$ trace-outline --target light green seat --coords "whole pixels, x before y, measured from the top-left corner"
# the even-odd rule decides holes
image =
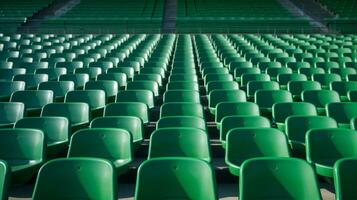
[[[98,67],[91,67],[87,68],[80,68],[76,69],[74,73],[77,74],[88,74],[90,79],[90,80],[94,80],[96,79],[98,75],[102,74],[102,69]]]
[[[35,91],[29,90],[23,90],[25,91],[20,91],[14,92],[11,96],[10,101],[13,102],[20,102],[24,103],[27,117],[28,116],[39,116],[41,112],[43,106],[44,106],[50,103],[53,103],[54,98],[53,91],[49,90],[39,90]]]
[[[312,80],[315,81],[319,82],[322,86],[322,88],[327,89],[328,89],[331,83],[334,82],[338,81],[342,81],[342,79],[340,75],[336,74],[316,74],[312,75]]]
[[[66,94],[65,98],[65,102],[79,102],[88,104],[90,108],[92,115],[92,117],[101,116],[103,115],[103,111],[106,104],[106,99],[105,92],[102,90],[83,90],[81,91],[77,90],[75,91],[71,91]]]
[[[340,102],[340,98],[337,92],[332,90],[306,90],[302,92],[302,99],[304,102],[308,102],[314,104],[317,109],[319,115],[325,115],[326,111],[325,108],[327,104],[335,102]]]
[[[259,107],[262,114],[262,115],[270,117],[270,115],[272,111],[272,106],[276,103],[289,102],[293,102],[292,95],[290,92],[283,90],[258,90],[255,94],[255,103],[258,104]]]
[[[23,103],[19,102],[0,102],[0,127],[13,127],[13,126],[16,122],[17,121],[24,117],[25,110],[25,106]]]
[[[170,90],[192,90],[199,91],[199,84],[197,82],[185,81],[176,81],[174,82],[170,82],[166,85],[166,89],[167,91]]]
[[[250,102],[222,102],[217,104],[216,108],[215,119],[216,124],[218,129],[220,129],[221,123],[221,121],[224,117],[232,115],[246,115],[259,116],[260,114],[259,108],[257,104]]]
[[[238,90],[239,88],[239,86],[237,82],[233,81],[212,81],[208,83],[206,87],[206,93],[208,94],[212,91],[217,89],[234,90],[232,89]]]
[[[247,85],[247,94],[249,99],[254,99],[254,94],[255,96],[256,91],[261,90],[279,90],[280,88],[279,83],[278,83],[275,81],[249,81]]]

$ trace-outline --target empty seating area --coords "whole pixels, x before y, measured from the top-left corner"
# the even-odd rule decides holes
[[[285,34],[280,35],[264,34],[219,34],[207,35],[145,34],[123,35],[67,34],[1,34],[0,39],[10,44],[1,43],[0,64],[0,175],[2,186],[0,194],[14,198],[30,184],[27,198],[40,199],[120,199],[124,198],[147,199],[214,199],[228,197],[243,199],[277,198],[292,199],[330,199],[335,194],[337,199],[354,198],[357,192],[351,188],[355,181],[357,133],[357,81],[357,35]],[[227,194],[221,191],[228,185],[233,185],[233,194]],[[124,191],[128,184],[131,192]]]

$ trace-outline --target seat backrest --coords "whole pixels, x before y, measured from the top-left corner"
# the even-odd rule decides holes
[[[204,119],[199,117],[191,116],[173,116],[169,117],[164,117],[159,119],[157,123],[156,129],[166,128],[177,127],[184,127],[197,128],[206,131],[206,123]]]
[[[260,113],[258,105],[254,103],[250,102],[222,102],[218,104],[217,104],[216,108],[215,121],[217,123],[222,121],[223,117],[233,115],[251,115],[256,116],[260,115]]]
[[[128,82],[126,89],[129,90],[149,90],[153,92],[155,97],[159,95],[159,86],[157,82],[155,81],[145,80],[147,81],[136,81]]]
[[[120,102],[118,103],[113,103],[106,105],[104,112],[104,116],[132,116],[139,117],[142,121],[144,123],[148,123],[149,121],[149,114],[148,107],[146,104],[138,102]]]
[[[71,91],[66,94],[65,98],[65,102],[76,102],[87,103],[91,109],[103,108],[104,107],[106,103],[106,99],[105,92],[102,90],[85,90],[79,91],[81,90],[74,90],[76,91]]]
[[[336,103],[331,103],[326,106],[327,117],[328,116],[333,118],[340,124],[349,124],[351,119],[357,116],[357,102],[338,102]]]
[[[247,92],[249,97],[254,97],[256,91],[261,90],[279,90],[280,88],[279,83],[278,83],[274,81],[249,81],[247,85]]]
[[[202,105],[197,103],[178,103],[174,102],[176,103],[165,103],[161,106],[160,113],[160,118],[170,116],[194,116],[204,118],[204,113]]]
[[[45,105],[42,109],[41,116],[57,116],[66,117],[69,121],[71,125],[72,126],[78,124],[84,123],[88,123],[90,118],[89,105],[86,103],[70,102],[72,103],[67,102],[69,103],[54,103]]]
[[[108,80],[100,80],[98,81],[90,81],[85,84],[84,89],[85,90],[102,90],[104,91],[107,98],[110,97],[115,97],[117,94],[119,90],[118,84],[116,81]]]
[[[306,90],[321,90],[321,84],[319,82],[313,81],[290,81],[287,86],[288,90],[289,91],[293,94],[291,95],[295,95],[300,97],[302,92]]]
[[[357,174],[355,170],[357,166],[357,162],[356,158],[345,158],[337,161],[334,166],[334,183],[336,194],[336,200],[350,199],[354,199],[357,198],[357,197],[354,186],[357,179]]]
[[[25,90],[25,82],[23,81],[0,81],[0,101],[3,97],[7,97],[11,96],[11,94],[17,91],[21,91]]]
[[[0,120],[0,124],[2,125],[15,123],[17,120],[21,119],[24,115],[25,106],[23,103],[19,102],[0,102],[0,113],[1,111]]]
[[[164,103],[173,102],[185,102],[198,103],[202,102],[200,100],[200,95],[198,91],[190,90],[168,90],[170,91],[166,91],[163,96],[163,101]]]
[[[137,181],[135,193],[135,199],[190,199],[197,200],[201,199],[210,200],[216,200],[217,198],[216,185],[213,171],[210,165],[206,162],[198,159],[190,158],[158,158],[145,161],[139,168],[137,177]]]
[[[211,91],[209,94],[208,100],[209,102],[209,107],[212,108],[216,108],[217,104],[221,102],[246,102],[246,93],[242,90],[229,90],[218,89]]]
[[[110,162],[103,159],[93,158],[60,158],[47,162],[40,170],[36,182],[33,194],[32,199],[36,200],[51,199],[86,199],[109,200],[113,200],[117,199],[117,177],[113,166]]]
[[[304,102],[284,102],[282,103],[278,103],[274,104],[272,110],[273,110],[272,115],[274,121],[278,123],[285,123],[286,118],[290,116],[299,115],[317,115],[317,112],[315,107],[313,104]]]
[[[63,97],[65,96],[67,92],[72,91],[75,89],[75,86],[73,81],[49,81],[47,82],[39,83],[38,90],[52,90],[55,98]]]
[[[25,91],[20,91],[14,92],[11,96],[10,101],[13,102],[21,102],[25,104],[26,109],[41,108],[46,105],[53,102],[54,98],[54,94],[53,91],[49,90],[23,90]]]
[[[7,162],[3,160],[0,160],[0,198],[1,200],[5,200],[8,199],[8,192],[10,185],[10,174],[11,170],[7,164]]]
[[[288,102],[293,102],[292,95],[290,92],[283,90],[258,90],[255,94],[255,103],[259,105],[260,108],[271,108],[275,103]]]
[[[154,106],[154,95],[152,91],[148,90],[128,90],[124,91],[119,91],[117,95],[116,102],[140,102],[146,104],[149,108],[153,108]]]
[[[308,102],[313,104],[318,108],[323,108],[328,104],[334,102],[340,102],[340,98],[337,92],[332,90],[306,90],[302,92],[302,99],[304,102]]]

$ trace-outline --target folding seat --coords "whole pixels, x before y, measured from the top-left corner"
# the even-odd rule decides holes
[[[174,82],[168,82],[166,86],[166,90],[190,90],[199,91],[199,84],[197,82],[185,81],[176,81]]]
[[[286,89],[289,82],[292,81],[307,81],[307,79],[306,75],[302,74],[294,73],[290,73],[292,74],[280,74],[277,76],[277,80],[282,89]]]
[[[259,116],[260,114],[259,108],[257,104],[250,102],[220,102],[222,103],[218,103],[216,107],[215,120],[218,129],[219,129],[221,125],[221,121],[224,117],[234,115],[244,115]]]
[[[242,90],[228,90],[216,89],[218,90],[214,90],[209,93],[208,98],[209,105],[208,106],[211,113],[212,114],[214,115],[215,113],[216,107],[218,103],[225,102],[246,102],[246,93]]]
[[[328,89],[331,83],[334,82],[338,81],[342,81],[341,76],[337,74],[316,74],[312,75],[312,80],[315,81],[319,82],[322,86],[323,89]]]
[[[54,103],[45,105],[42,109],[41,117],[46,116],[51,116],[66,117],[70,123],[71,128],[71,132],[73,133],[83,127],[87,127],[89,123],[90,115],[90,109],[88,104],[86,103],[74,102],[69,102],[65,103]]]
[[[250,62],[243,61],[241,62],[232,62],[229,64],[229,68],[230,72],[234,72],[236,69],[247,68],[253,68],[253,64]]]
[[[306,62],[311,63],[309,64],[313,67],[316,67],[316,63],[321,62],[325,62],[325,59],[321,57],[312,57],[310,58],[304,58],[303,61]]]
[[[60,158],[47,162],[40,170],[36,182],[33,194],[31,198],[35,200],[54,199],[67,199],[76,198],[106,200],[113,200],[117,199],[117,176],[113,165],[111,162],[104,159],[92,158]]]
[[[336,194],[336,200],[349,199],[354,199],[356,198],[356,194],[355,187],[353,187],[356,179],[356,174],[354,169],[357,167],[356,165],[357,161],[356,158],[344,158],[337,161],[334,166],[333,176],[334,178],[334,183]]]
[[[289,83],[288,81],[287,87],[288,91],[292,93],[294,99],[298,101],[301,101],[301,93],[306,90],[321,90],[321,85],[319,82],[313,81],[290,81]]]
[[[48,81],[48,75],[46,74],[20,74],[13,77],[13,81],[24,81],[26,86],[26,89],[37,89],[37,88],[40,83]]]
[[[125,91],[119,91],[119,93],[117,95],[116,102],[138,102],[145,103],[148,107],[150,109],[154,108],[154,95],[152,91],[148,90],[127,90]]]
[[[67,74],[73,74],[75,70],[79,68],[83,68],[84,67],[84,63],[81,61],[73,61],[69,62],[59,62],[54,66],[57,68],[66,68],[67,70]]]
[[[260,72],[261,72],[259,68],[255,68],[256,67],[252,68],[238,68],[234,70],[234,77],[236,81],[240,83],[241,81],[241,76],[245,74],[260,74]]]
[[[272,128],[234,128],[229,131],[226,137],[226,148],[225,161],[229,168],[230,173],[236,176],[245,175],[240,173],[241,167],[243,162],[249,159],[259,157],[290,157],[289,149],[287,140],[286,135],[282,132],[276,129]]]
[[[54,97],[53,91],[49,90],[39,90],[35,91],[29,90],[23,90],[25,91],[20,91],[14,92],[11,96],[10,101],[13,102],[20,102],[24,103],[25,107],[26,115],[29,116],[39,116],[41,112],[43,106],[44,106],[50,103],[53,103]]]
[[[77,74],[88,74],[90,79],[93,80],[95,80],[96,79],[98,75],[102,74],[102,69],[98,67],[91,67],[87,68],[81,68],[75,69],[74,73]]]
[[[19,102],[0,102],[0,114],[1,112],[0,119],[0,127],[13,127],[16,121],[21,120],[19,119],[23,118],[25,111],[25,106],[23,103]]]
[[[314,104],[316,108],[319,115],[324,115],[326,114],[326,110],[325,107],[330,103],[336,102],[340,102],[340,98],[337,92],[332,90],[306,90],[302,92],[302,99],[304,102],[308,102]]]
[[[357,102],[357,90],[351,90],[353,91],[349,91],[347,95],[349,100],[349,101],[353,102]]]
[[[351,74],[347,76],[346,81],[357,81],[357,74]]]
[[[201,199],[210,200],[214,200],[218,198],[217,195],[214,172],[210,165],[206,162],[198,159],[190,158],[180,158],[175,157],[171,158],[157,158],[148,160],[141,164],[138,170],[137,181],[135,192],[135,199],[138,200],[161,199],[168,199],[172,198],[181,199],[190,199],[197,200]],[[195,173],[190,173],[194,169]]]
[[[25,82],[21,81],[0,81],[0,101],[6,102],[10,100],[10,96],[13,95],[11,94],[17,91],[21,91],[25,90]]]
[[[286,120],[285,122],[286,126],[285,133],[287,134],[292,150],[299,153],[305,153],[305,140],[306,134],[309,130],[313,129],[330,128],[337,128],[337,123],[333,118],[322,116],[308,116],[304,115],[306,116],[289,116]]]
[[[303,74],[307,76],[308,80],[311,80],[313,75],[316,74],[325,74],[325,71],[321,68],[307,68],[303,67],[298,69],[298,73]]]
[[[161,76],[158,74],[137,74],[139,75],[135,75],[133,80],[136,81],[156,81],[158,84],[160,88],[163,84],[163,81]]]
[[[242,163],[239,182],[240,183],[239,194],[240,199],[244,200],[251,199],[311,199],[322,200],[317,178],[312,167],[304,160],[293,158],[254,158]]]
[[[332,68],[331,70],[330,68],[330,73],[337,74],[341,76],[342,80],[346,80],[349,75],[356,75],[357,73],[355,68]]]
[[[315,63],[316,65],[316,67],[324,69],[326,72],[329,71],[334,68],[339,68],[339,64],[336,62],[319,62]]]
[[[235,89],[238,90],[239,88],[239,86],[237,82],[233,81],[212,81],[208,83],[206,87],[207,94],[208,94],[212,91],[216,89],[227,89],[231,90]]]
[[[350,128],[350,123],[351,119],[357,117],[357,102],[333,102],[335,103],[330,103],[326,105],[326,110],[327,116],[334,118],[337,122],[340,128],[341,127]]]
[[[340,82],[339,81],[335,82],[332,82],[330,85],[330,89],[335,91],[339,94],[341,101],[348,101],[348,96],[347,96],[349,91],[357,90],[357,82],[351,81],[344,81]]]
[[[53,91],[54,96],[54,100],[58,102],[63,102],[64,100],[64,98],[67,92],[72,91],[75,89],[75,86],[73,81],[50,81],[46,82],[39,83],[38,90],[49,90]]]
[[[109,73],[105,74],[100,74],[98,75],[96,80],[112,80],[117,81],[119,87],[121,88],[125,88],[127,84],[127,77],[125,73]]]
[[[356,157],[357,155],[356,147],[357,143],[357,135],[355,130],[338,128],[324,128],[322,129],[313,129],[307,132],[306,141],[306,158],[309,163],[315,168],[317,174],[326,177],[333,177],[333,167],[336,162],[340,159],[350,157]]]
[[[261,90],[279,90],[280,88],[279,84],[277,82],[273,81],[249,81],[247,85],[247,95],[250,100],[254,99],[254,94],[255,96],[256,91]]]
[[[88,82],[90,78],[88,74],[65,74],[67,75],[62,75],[59,77],[59,81],[72,81],[74,83],[75,87],[75,89],[83,89],[83,88],[87,81]]]
[[[292,95],[290,92],[283,90],[258,90],[255,94],[255,103],[258,104],[259,107],[262,115],[270,117],[270,115],[272,111],[272,107],[275,103],[292,102],[293,102]]]
[[[300,68],[310,68],[310,64],[307,62],[289,62],[288,64],[287,62],[287,67],[291,69],[293,69],[291,70],[295,73],[298,72]]]
[[[211,157],[209,141],[207,133],[201,129],[185,127],[173,127],[169,128],[161,128],[156,130],[151,134],[149,148],[148,159],[156,158],[161,157],[188,157],[200,159],[211,163]]]
[[[134,148],[138,148],[143,140],[144,138],[144,134],[143,123],[139,117],[129,116],[108,116],[104,117],[99,117],[92,120],[90,124],[90,128],[116,128],[123,129],[127,131],[132,135],[133,145]]]
[[[204,81],[204,85],[207,85],[209,82],[214,81],[233,81],[233,76],[230,74],[207,74],[206,76],[205,74]]]
[[[185,102],[181,103],[174,102],[172,103],[165,103],[161,106],[160,113],[160,118],[164,117],[173,116],[191,116],[200,117],[204,119],[204,111],[202,105],[197,103],[189,103]]]
[[[132,80],[134,76],[135,72],[133,67],[119,67],[115,68],[111,68],[107,70],[107,73],[122,73],[126,74],[127,78],[130,80]]]
[[[78,131],[72,135],[67,156],[70,158],[73,157],[90,157],[107,159],[112,163],[115,168],[118,176],[124,173],[128,170],[129,164],[133,161],[132,138],[131,134],[127,131],[123,129],[117,128],[92,128],[90,129],[83,129]]]
[[[117,94],[119,90],[118,85],[119,84],[115,81],[109,80],[99,80],[97,81],[89,81],[85,84],[84,89],[85,90],[103,90],[105,93],[106,99],[107,101],[105,102],[114,102]]]
[[[70,131],[69,128],[69,121],[64,117],[32,117],[28,118],[24,118],[17,121],[14,127],[17,128],[22,128],[37,129],[41,130],[44,134],[46,139],[47,149],[47,153],[48,157],[56,156],[66,150],[68,145]]]
[[[38,169],[41,165],[45,158],[44,156],[45,146],[45,136],[41,130],[33,129],[15,128],[17,129],[0,129],[0,159],[5,160],[11,169],[11,182],[14,184],[22,184],[28,181],[36,174]]]
[[[190,90],[168,90],[170,91],[166,91],[163,96],[163,101],[164,103],[175,102],[185,102],[198,103],[202,102],[200,100],[200,95],[198,91]]]
[[[13,67],[13,62],[1,61],[0,62],[0,68],[3,69],[12,69]]]
[[[159,119],[156,126],[156,131],[157,129],[168,128],[175,128],[184,127],[201,129],[201,130],[205,131],[207,130],[206,125],[206,123],[204,119],[199,117],[191,116],[172,116],[168,117],[164,117]]]
[[[270,120],[266,118],[261,116],[255,115],[229,115],[224,117],[223,117],[220,123],[220,141],[222,144],[223,148],[226,148],[226,137],[228,133],[231,129],[238,128],[270,128],[271,126]]]
[[[99,116],[103,116],[104,106],[105,108],[106,103],[106,99],[105,92],[102,90],[84,90],[80,91],[76,90],[77,91],[71,91],[66,94],[65,98],[65,102],[79,102],[88,104],[90,108],[91,112],[91,116],[94,118]]]
[[[104,117],[111,116],[132,116],[140,118],[145,125],[149,122],[149,110],[148,106],[144,103],[138,102],[121,102],[119,103],[113,103],[106,105],[104,112]]]
[[[271,80],[269,75],[265,74],[243,74],[241,77],[241,83],[240,87],[243,88],[245,88],[249,82],[254,81],[269,81]]]

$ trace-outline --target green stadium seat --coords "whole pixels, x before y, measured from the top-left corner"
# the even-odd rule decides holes
[[[145,80],[147,81],[136,81],[128,82],[126,89],[129,90],[149,90],[153,92],[155,97],[158,97],[159,95],[159,86],[157,82],[155,81]]]
[[[109,73],[105,74],[100,74],[97,76],[97,80],[112,80],[117,81],[119,87],[121,88],[125,88],[127,84],[127,77],[125,73]]]
[[[53,103],[54,97],[53,92],[50,90],[39,90],[35,91],[29,90],[23,90],[25,91],[20,91],[14,92],[11,96],[10,101],[13,102],[20,102],[24,103],[25,107],[26,115],[29,116],[39,116],[41,113],[42,107],[50,103]]]
[[[208,105],[210,113],[214,115],[216,111],[216,105],[222,102],[246,102],[246,93],[242,90],[228,90],[218,89],[210,92],[208,96]]]
[[[29,118],[24,118],[16,122],[14,128],[24,128],[37,129],[41,130],[44,134],[46,139],[47,149],[47,153],[48,157],[60,155],[59,154],[66,150],[68,145],[70,132],[69,127],[69,121],[64,117],[31,117]]]
[[[290,68],[282,67],[270,67],[266,69],[266,75],[267,73],[270,77],[272,81],[273,80],[276,81],[278,76],[282,74],[292,74],[292,70]]]
[[[256,91],[261,90],[279,90],[280,88],[279,83],[278,83],[274,81],[249,81],[247,85],[247,95],[250,100],[254,99],[254,94],[255,96]]]
[[[353,91],[349,91],[347,95],[348,96],[348,100],[352,102],[357,102],[357,90],[351,90]]]
[[[124,91],[120,91],[117,95],[116,102],[140,102],[146,104],[150,110],[151,109],[154,108],[154,95],[152,91],[148,90],[128,90]]]
[[[310,64],[307,62],[289,62],[288,64],[287,62],[287,67],[293,70],[294,74],[295,73],[299,71],[299,68],[310,68]]]
[[[292,95],[290,92],[283,90],[258,90],[255,94],[255,102],[259,107],[262,115],[268,115],[268,117],[270,117],[272,110],[272,108],[275,103],[292,102],[293,100]]]
[[[121,102],[119,103],[113,103],[106,105],[104,112],[104,117],[111,116],[132,116],[140,118],[144,124],[148,123],[149,121],[149,110],[148,106],[144,103],[136,102]]]
[[[270,76],[266,74],[243,74],[241,77],[241,88],[245,88],[249,82],[254,81],[271,81]]]
[[[115,68],[111,68],[107,70],[107,72],[108,74],[113,73],[122,73],[126,74],[127,78],[130,80],[132,80],[134,76],[135,72],[133,67],[119,67]]]
[[[303,74],[293,73],[289,73],[291,74],[280,74],[277,76],[277,80],[279,83],[282,89],[286,89],[289,82],[294,81],[307,81],[307,77]]]
[[[321,200],[322,198],[320,192],[317,178],[311,166],[306,161],[294,158],[254,158],[256,159],[251,159],[243,163],[241,167],[241,175],[239,181],[240,182],[239,195],[240,199],[244,200],[253,199],[262,199],[266,198],[271,199],[312,199]]]
[[[169,76],[168,81],[169,82],[183,81],[198,82],[198,78],[197,75],[193,75],[179,74],[176,74]]]
[[[312,75],[312,80],[315,81],[319,82],[322,86],[322,88],[327,89],[328,89],[331,83],[334,82],[338,81],[342,81],[342,79],[340,75],[336,74],[316,74]]]
[[[158,67],[145,67],[140,70],[140,74],[158,74],[164,79],[166,77],[166,73],[164,68]]]
[[[356,157],[357,153],[356,149],[357,141],[357,136],[356,131],[348,129],[336,128],[324,128],[322,129],[313,129],[307,132],[306,141],[306,158],[309,163],[315,168],[317,174],[321,176],[328,177],[333,177],[333,167],[336,162],[340,159],[350,157]]]
[[[311,68],[313,67],[309,68],[311,67],[305,68],[307,67],[302,67],[298,69],[298,73],[303,74],[307,76],[308,80],[311,80],[313,75],[318,74],[325,74],[325,73],[324,69],[320,68]]]
[[[136,188],[135,191],[135,199],[139,200],[160,199],[198,199],[213,200],[217,199],[216,183],[215,182],[214,173],[210,165],[206,162],[198,159],[190,158],[157,158],[148,160],[141,164],[138,171]],[[190,173],[194,169],[195,173]]]
[[[357,166],[356,164],[357,162],[356,158],[345,158],[337,161],[334,166],[334,170],[333,173],[336,198],[336,200],[348,199],[352,199],[356,198],[356,192],[354,186],[353,188],[356,178],[357,178],[355,170]]]
[[[224,117],[234,115],[245,115],[258,116],[260,115],[260,111],[258,105],[254,103],[250,102],[220,102],[222,103],[218,103],[216,107],[215,120],[218,129],[219,129],[221,125],[221,121]]]
[[[67,93],[67,92],[72,91],[75,89],[75,85],[73,81],[49,81],[47,82],[43,82],[39,84],[38,89],[39,90],[49,90],[53,91],[54,95],[54,100],[57,102],[63,102],[64,100],[64,98]]]
[[[114,67],[113,63],[108,61],[96,61],[98,62],[94,62],[89,64],[89,68],[99,68],[102,70],[100,71],[107,72],[107,70]]]
[[[351,81],[341,81],[343,82],[338,81],[336,82],[332,82],[330,85],[330,89],[335,91],[338,92],[339,95],[342,102],[349,101],[347,96],[348,92],[353,90],[357,90],[357,82]]]
[[[135,148],[139,147],[144,138],[144,132],[143,123],[140,118],[132,116],[108,116],[104,117],[99,117],[92,120],[90,124],[90,128],[114,128],[123,129],[129,132],[132,136],[133,143],[133,147]]]
[[[158,74],[139,74],[134,76],[134,81],[156,81],[158,83],[159,87],[162,87],[163,82],[162,77]]]
[[[330,73],[337,74],[341,76],[342,80],[346,80],[349,75],[356,75],[357,73],[356,69],[354,68],[348,67],[346,68],[334,68],[330,69]]]
[[[344,128],[350,128],[350,123],[351,119],[357,117],[357,103],[355,102],[336,102],[334,103],[330,103],[326,105],[326,110],[327,116],[334,118],[337,122],[339,127]]]
[[[119,90],[118,85],[116,81],[106,80],[99,80],[97,81],[89,81],[85,84],[84,89],[85,90],[103,90],[105,93],[106,99],[107,101],[105,102],[114,102]]]
[[[84,66],[83,62],[81,61],[73,61],[69,62],[59,62],[55,65],[57,69],[58,68],[66,68],[67,70],[67,74],[73,74],[76,69],[83,68]]]
[[[243,162],[249,159],[259,157],[290,157],[289,149],[287,140],[285,134],[276,129],[270,128],[234,128],[229,131],[226,137],[226,148],[225,161],[229,168],[230,173],[236,176],[245,175],[240,173],[241,167]]]
[[[288,81],[287,87],[288,91],[292,93],[294,99],[300,101],[301,101],[301,95],[303,91],[308,90],[321,90],[321,85],[319,82],[313,81],[290,81],[289,83]]]
[[[200,100],[200,95],[198,91],[190,90],[169,90],[165,92],[163,96],[163,101],[164,103],[175,102],[185,102],[198,103],[202,102]]]
[[[36,200],[53,199],[70,199],[75,198],[105,200],[113,200],[117,199],[117,189],[116,172],[113,165],[107,160],[95,158],[60,158],[48,162],[40,169],[32,196],[32,199]],[[57,186],[61,185],[61,187]]]
[[[253,68],[253,64],[250,62],[243,61],[241,62],[231,62],[229,66],[229,70],[232,72],[233,72],[237,69],[246,68]]]
[[[103,116],[104,106],[105,108],[106,103],[106,99],[105,92],[102,90],[84,90],[80,91],[76,90],[77,91],[71,91],[66,94],[65,98],[65,102],[78,102],[85,103],[89,105],[91,111],[91,115],[93,118],[99,116]]]
[[[87,74],[67,74],[59,77],[59,81],[71,81],[75,84],[75,88],[78,89],[83,89],[83,88],[85,85],[90,79],[89,75]]]
[[[204,85],[207,85],[209,82],[214,81],[233,81],[233,76],[230,74],[207,74],[206,76],[205,74],[204,81]]]
[[[199,91],[199,84],[197,82],[185,81],[176,81],[174,82],[169,82],[166,86],[166,90],[190,90]]]
[[[156,158],[161,157],[188,157],[200,159],[211,163],[211,159],[210,146],[208,136],[206,132],[200,129],[195,128],[183,127],[174,127],[170,128],[161,128],[156,130],[151,134],[149,148],[148,159]]]
[[[70,143],[67,157],[87,157],[102,158],[111,161],[113,165],[116,169],[117,175],[121,175],[127,171],[129,164],[133,161],[132,138],[131,134],[127,131],[123,129],[117,128],[92,128],[90,129],[83,129],[78,131],[72,135]]]
[[[171,116],[192,116],[199,117],[204,119],[204,111],[202,105],[197,103],[186,103],[188,102],[180,103],[175,102],[173,103],[165,103],[161,106],[160,113],[160,118]]]
[[[0,129],[0,158],[6,161],[11,168],[11,184],[23,184],[30,180],[37,172],[38,169],[44,160],[45,158],[45,136],[41,130],[33,129],[15,128],[17,129]]]
[[[67,74],[67,72],[66,68],[40,68],[42,69],[37,69],[35,72],[35,74],[46,74],[48,75],[48,79],[53,81],[57,81],[60,76],[66,74]]]
[[[25,82],[21,81],[0,81],[0,102],[8,102],[10,99],[11,94],[17,91],[21,91],[25,90]]]
[[[200,130],[206,131],[207,129],[205,120],[199,117],[191,116],[173,116],[169,117],[164,117],[159,119],[156,126],[156,131],[157,129],[168,128],[173,128],[184,127],[202,129]]]
[[[0,102],[0,113],[1,111],[0,120],[0,127],[13,127],[14,124],[24,116],[25,110],[25,106],[23,103],[19,102]]]
[[[239,83],[241,83],[241,76],[245,74],[260,74],[260,72],[261,72],[259,68],[238,68],[234,70],[234,76],[235,80]]]
[[[208,83],[206,89],[207,92],[205,93],[209,94],[212,91],[217,89],[232,90],[238,90],[239,88],[239,86],[237,82],[233,81],[212,81]]]
[[[330,103],[336,102],[340,102],[340,98],[337,92],[336,91],[328,90],[306,90],[302,92],[302,99],[304,102],[308,102],[314,104],[317,109],[319,115],[324,115],[326,114],[326,110],[325,107]]]
[[[0,160],[0,195],[0,199],[4,200],[8,199],[8,195],[10,183],[10,175],[11,177],[10,171],[11,171],[6,161],[2,160]]]
[[[37,89],[37,88],[40,83],[48,81],[48,75],[46,74],[18,74],[13,77],[13,81],[21,81],[25,82],[26,88],[27,89]]]
[[[91,67],[87,68],[81,68],[75,69],[75,74],[87,74],[89,75],[89,79],[92,80],[96,80],[97,76],[101,74],[102,74],[102,69],[98,67]]]

